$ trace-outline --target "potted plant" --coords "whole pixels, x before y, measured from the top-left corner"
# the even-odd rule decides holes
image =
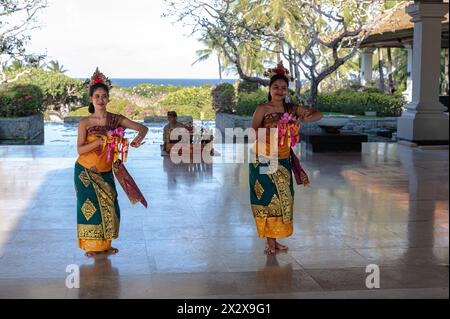
[[[35,144],[44,144],[44,119],[43,114],[44,110],[43,95],[42,91],[38,86],[27,84],[18,84],[14,85],[6,85],[0,86],[0,144],[22,144],[26,145]]]

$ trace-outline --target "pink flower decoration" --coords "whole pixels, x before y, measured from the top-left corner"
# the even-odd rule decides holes
[[[126,146],[128,142],[124,137],[124,129],[121,127],[119,127],[112,131],[111,130],[107,132],[107,136],[109,141],[111,141],[107,143],[107,161],[110,162],[111,160],[111,154],[120,149],[122,157],[123,162],[126,156],[126,154],[124,158],[124,152],[128,150]]]
[[[297,121],[296,117],[286,111],[280,119],[278,126],[278,145],[283,147],[286,138],[291,147],[294,147],[299,140],[299,133],[300,125]]]

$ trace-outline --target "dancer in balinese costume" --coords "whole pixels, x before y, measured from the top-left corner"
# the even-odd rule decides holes
[[[268,255],[273,255],[279,250],[288,250],[287,246],[280,244],[276,239],[290,236],[293,232],[293,208],[294,190],[292,176],[293,171],[298,184],[308,185],[309,181],[306,173],[301,167],[297,157],[291,148],[300,140],[299,134],[301,122],[313,122],[322,119],[322,113],[316,110],[286,102],[289,84],[288,71],[280,62],[276,68],[268,70],[270,77],[268,103],[259,105],[253,115],[252,126],[257,135],[257,139],[253,149],[256,159],[255,163],[249,163],[250,199],[259,237],[266,237],[267,242],[264,252]],[[276,172],[268,170],[271,160],[278,162]],[[258,136],[265,136],[265,141],[259,141]],[[259,143],[263,147],[258,147]]]
[[[118,238],[120,221],[120,209],[118,203],[114,175],[133,204],[140,201],[146,208],[147,204],[139,189],[123,165],[127,157],[129,145],[136,148],[143,144],[148,128],[141,124],[130,120],[124,116],[107,112],[106,108],[109,101],[109,93],[112,83],[97,69],[91,79],[86,81],[86,85],[89,89],[89,96],[90,102],[89,109],[90,115],[80,120],[78,127],[78,137],[77,148],[79,156],[75,164],[74,178],[77,200],[77,217],[78,247],[86,251],[86,256],[91,257],[98,253],[110,253],[115,254],[119,251],[111,245],[112,240]],[[130,144],[124,136],[124,130],[127,128],[137,131],[137,135]]]

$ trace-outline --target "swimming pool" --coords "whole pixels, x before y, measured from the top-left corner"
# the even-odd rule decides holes
[[[72,124],[55,122],[45,122],[45,145],[76,145],[77,141],[77,123]],[[148,134],[144,140],[147,144],[161,144],[163,141],[163,128],[167,123],[143,123],[141,120],[140,122],[149,128]],[[203,126],[204,128],[215,129],[215,121],[194,121],[194,125],[199,126]],[[126,132],[126,137],[132,140],[137,133],[128,129]]]

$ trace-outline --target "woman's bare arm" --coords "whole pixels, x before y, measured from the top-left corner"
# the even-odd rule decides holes
[[[131,146],[135,147],[139,147],[140,146],[148,131],[148,127],[145,126],[139,123],[133,121],[125,117],[121,117],[123,118],[120,121],[120,126],[134,130],[138,132],[138,135],[135,137],[131,143]]]
[[[296,111],[296,115],[300,118],[301,122],[313,122],[318,121],[323,117],[323,113],[317,110],[309,108],[306,108],[302,106],[298,106]]]

